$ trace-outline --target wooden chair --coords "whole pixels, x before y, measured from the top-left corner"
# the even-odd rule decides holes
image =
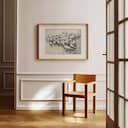
[[[88,74],[90,75],[82,74],[74,74],[73,77],[73,81],[67,81],[63,82],[63,87],[62,92],[63,90],[62,106],[62,112],[63,116],[65,114],[66,104],[66,97],[72,97],[73,99],[73,111],[77,110],[76,109],[76,98],[84,98],[85,105],[84,109],[85,109],[84,113],[85,111],[85,118],[87,118],[88,104],[88,97],[91,96],[93,97],[93,113],[95,113],[96,109],[96,75],[94,75]],[[83,92],[77,91],[77,86],[79,86],[78,83],[80,84],[81,82],[83,86],[84,84],[84,90]],[[93,88],[92,92],[88,92],[88,86],[90,86],[93,85]],[[72,91],[68,91],[68,87],[72,85],[73,87]]]

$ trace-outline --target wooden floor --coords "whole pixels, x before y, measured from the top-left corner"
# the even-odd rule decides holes
[[[96,114],[94,114],[90,112],[87,119],[85,119],[83,113],[78,112],[74,113],[73,113],[70,111],[66,111],[66,115],[64,116],[62,116],[61,111],[23,111],[5,110],[0,110],[0,128],[105,128],[105,111],[97,111]]]

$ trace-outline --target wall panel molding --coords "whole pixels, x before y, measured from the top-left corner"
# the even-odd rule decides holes
[[[63,79],[64,80],[60,79],[61,80],[57,79],[20,79],[19,95],[19,99],[22,103],[22,101],[25,102],[23,101],[28,102],[34,102],[32,101],[36,102],[49,101],[61,101],[61,97],[53,98],[46,97],[46,98],[41,99],[39,98],[41,97],[37,97],[40,99],[37,99],[30,97],[32,98],[24,97],[25,83],[24,85],[25,81],[27,83],[32,83],[32,84],[35,83],[36,83],[35,85],[31,85],[31,84],[29,86],[31,90],[32,86],[38,87],[36,86],[38,86],[37,83],[39,82],[41,82],[43,87],[44,86],[46,85],[43,85],[44,83],[49,85],[50,83],[50,86],[56,86],[53,84],[59,84],[59,86],[61,86],[63,81],[65,80]],[[46,91],[48,91],[53,88],[48,88],[50,89]],[[43,92],[42,94],[44,94]]]
[[[8,0],[4,0],[2,1],[3,3],[3,46],[2,44],[3,48],[2,50],[3,50],[2,58],[2,62],[5,63],[12,63],[17,62],[13,59],[11,59],[11,60],[6,58],[6,48],[7,50],[6,45],[6,37],[7,39],[6,34],[6,1]],[[14,38],[13,36],[12,38]],[[8,53],[8,55],[9,55],[9,54]]]
[[[11,74],[12,77],[14,74],[14,72],[12,71],[3,71],[3,82],[2,87],[3,85],[3,90],[13,90],[15,88],[13,87],[9,86],[11,87],[6,87],[6,85],[10,85],[11,83],[10,84],[6,84],[6,83],[9,78],[8,77],[6,81],[6,79],[7,75]],[[12,79],[10,80],[12,81]],[[12,83],[12,84],[13,84],[14,83]]]
[[[19,110],[27,110],[31,109],[32,110],[36,109],[37,111],[38,109],[45,110],[49,109],[47,110],[53,109],[57,110],[62,108],[61,104],[62,94],[62,82],[66,80],[71,80],[72,78],[72,74],[60,73],[43,73],[41,74],[18,74],[17,77],[16,96],[16,109]],[[105,103],[106,97],[104,96],[105,94],[105,90],[104,88],[106,87],[105,82],[106,84],[105,75],[97,75],[97,90],[99,94],[98,93],[97,100],[97,109],[105,110]],[[67,100],[67,109],[71,109],[72,100],[70,98],[68,99]],[[91,108],[92,102],[91,98],[89,101],[89,108]],[[77,101],[81,104],[84,102],[80,99]],[[53,94],[53,97],[46,97],[50,94]],[[79,106],[78,104],[78,109],[82,109],[80,104]],[[54,98],[54,94],[56,95]],[[30,95],[28,94],[29,92],[30,94]],[[102,89],[102,93],[101,91]],[[41,97],[40,95],[41,93]]]

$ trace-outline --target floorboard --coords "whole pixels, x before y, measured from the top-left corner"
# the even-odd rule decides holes
[[[0,110],[0,128],[105,128],[105,122],[106,118],[105,115],[105,111],[96,111],[96,114],[94,114],[91,112],[89,112],[88,117],[87,119],[84,118],[84,114],[80,111],[78,111],[75,113],[74,113],[71,111],[66,111],[66,115],[64,116],[63,117],[61,111],[24,111],[5,110]]]

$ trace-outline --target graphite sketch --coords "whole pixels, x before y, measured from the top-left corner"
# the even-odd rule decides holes
[[[60,54],[64,55],[73,54],[81,54],[81,30],[79,29],[46,29],[45,32],[46,48],[45,47],[46,51],[46,54]]]

